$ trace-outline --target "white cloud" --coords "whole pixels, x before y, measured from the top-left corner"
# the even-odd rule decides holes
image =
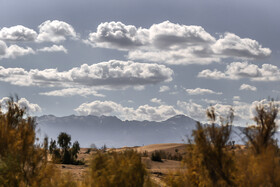
[[[188,116],[196,120],[200,121],[204,121],[205,119],[206,113],[206,109],[205,107],[190,100],[188,102],[182,101],[178,100],[180,101],[177,101],[177,107],[181,110]]]
[[[116,116],[123,120],[141,120],[161,121],[182,113],[171,106],[166,105],[162,105],[155,107],[150,106],[148,105],[144,105],[140,106],[136,109],[128,107],[125,107],[112,101],[93,101],[95,102],[88,103],[84,103],[82,104],[77,108],[74,110],[80,115],[94,115],[99,116],[103,115]]]
[[[234,121],[239,124],[244,122],[250,120],[250,109],[251,105],[246,103],[242,103],[237,101],[232,105],[219,103],[220,102],[212,103],[207,103],[209,104],[213,107],[215,108],[215,112],[217,116],[217,120],[219,117],[223,117],[225,120],[231,109],[232,107],[234,111]],[[177,105],[179,108],[181,110],[187,115],[198,121],[203,122],[207,122],[206,110],[211,106],[208,105],[203,105],[196,103],[191,100],[187,101],[189,102],[181,101],[177,101]]]
[[[35,54],[35,51],[31,48],[30,47],[24,48],[17,45],[13,45],[7,46],[6,43],[0,40],[0,59],[7,58],[15,58],[19,56],[22,56],[30,54]]]
[[[104,22],[106,23],[101,23],[97,28],[97,32],[91,33],[89,34],[89,38],[85,42],[92,45],[94,47],[112,48],[122,50],[126,50],[140,46],[146,45],[148,42],[149,35],[148,30],[140,28],[137,29],[135,26],[131,25],[124,25],[123,23],[119,22]]]
[[[239,98],[237,96],[235,101],[234,100],[232,105],[228,104],[216,103],[210,103],[212,107],[214,107],[216,115],[218,120],[220,116],[221,117],[226,118],[230,111],[230,108],[232,108],[234,112],[234,119],[233,124],[236,125],[246,126],[249,122],[249,124],[255,123],[253,121],[254,116],[256,116],[256,112],[255,110],[256,106],[260,105],[261,104],[267,108],[268,108],[269,104],[268,100],[264,99],[260,101],[254,101],[250,103],[242,102],[237,100]],[[191,100],[187,101],[177,101],[177,105],[178,109],[182,111],[185,115],[189,116],[192,118],[201,122],[207,122],[206,111],[207,108],[209,108],[209,105],[203,105],[196,103]],[[274,104],[280,106],[280,101],[274,101]]]
[[[112,60],[107,62],[102,62],[92,65],[84,64],[79,67],[73,68],[67,71],[59,71],[56,69],[46,69],[42,70],[34,69],[27,71],[22,68],[5,68],[0,65],[0,81],[8,82],[13,85],[26,86],[54,87],[71,88],[79,88],[82,90],[75,92],[83,95],[98,94],[86,88],[105,89],[123,89],[130,86],[135,87],[139,87],[151,84],[156,84],[162,82],[167,82],[172,80],[173,71],[165,66],[156,64],[140,63],[129,61],[122,61]],[[74,90],[60,90],[41,94],[48,95],[73,95],[69,93]]]
[[[31,103],[25,98],[21,98],[16,102],[15,102],[19,107],[24,108],[25,108],[28,113],[33,113],[40,112],[42,111],[39,105],[37,104]],[[7,102],[11,99],[7,97],[2,97],[4,98],[0,99],[0,104],[5,110],[7,106]]]
[[[37,51],[42,52],[61,52],[68,53],[67,49],[62,45],[53,45],[50,47],[45,47],[37,50]]]
[[[241,38],[238,36],[232,33],[225,33],[212,47],[213,50],[215,54],[220,54],[218,55],[229,57],[233,57],[237,59],[246,59],[263,58],[268,56],[271,54],[271,50],[268,48],[264,48],[255,40],[253,40],[249,38]]]
[[[260,67],[254,64],[251,64],[247,62],[233,62],[228,65],[227,66],[225,71],[224,72],[216,70],[211,70],[207,69],[202,71],[198,73],[198,77],[216,79],[226,79],[237,80],[243,78],[248,78],[253,81],[279,81],[280,79],[280,70],[277,66],[270,64],[264,64]]]
[[[211,105],[219,103],[221,103],[221,101],[209,99],[203,99],[201,100],[207,103],[207,104],[211,104]]]
[[[69,37],[74,39],[78,37],[77,34],[74,29],[71,25],[65,22],[57,20],[52,20],[54,21],[47,20],[38,26],[39,30],[39,34],[37,38],[37,41],[40,42],[50,42],[57,43],[66,40],[66,37]]]
[[[73,96],[78,95],[86,97],[87,96],[92,95],[98,97],[105,97],[105,95],[99,93],[95,90],[90,88],[67,88],[65,89],[55,90],[47,92],[43,92],[39,94],[41,95],[52,96]]]
[[[165,103],[161,101],[163,100],[156,98],[152,98],[150,101],[153,103],[159,104],[160,105]]]
[[[253,91],[257,91],[257,88],[254,86],[253,86],[246,84],[242,84],[239,89],[240,90],[246,90]]]
[[[172,106],[168,105],[162,104],[162,101],[156,98],[152,98],[150,102],[160,102],[158,107],[154,107],[147,105],[142,105],[137,108],[127,107],[121,105],[112,101],[99,101],[99,100],[89,103],[84,103],[74,110],[80,115],[94,115],[99,116],[103,115],[110,116],[116,116],[123,120],[141,120],[162,121],[179,114],[183,114],[188,116],[203,123],[208,121],[206,114],[206,110],[211,106],[207,105],[203,105],[196,103],[191,100],[187,101],[177,101],[177,107]],[[255,115],[255,107],[260,104],[263,104],[266,108],[269,102],[265,99],[260,101],[255,101],[251,103],[247,103],[238,101],[234,101],[232,105],[219,103],[214,104],[210,105],[215,108],[215,112],[218,120],[221,116],[222,118],[226,119],[230,112],[231,107],[234,111],[234,120],[233,124],[245,126],[248,122],[252,123],[252,120]],[[276,101],[274,104],[279,105],[280,101]]]
[[[8,27],[3,27],[0,31],[0,40],[13,41],[17,42],[18,41],[35,41],[36,37],[37,39],[37,35],[36,31],[33,30],[29,28],[25,27],[21,25],[16,25],[18,26],[14,26],[7,28]]]
[[[271,50],[267,48],[263,48],[257,41],[247,38],[242,38],[232,33],[226,33],[218,39],[217,39],[207,32],[200,26],[190,25],[190,26],[171,23],[172,22],[166,21],[158,24],[154,24],[149,28],[138,28],[132,25],[126,25],[120,22],[106,22],[99,25],[96,32],[90,33],[88,39],[84,42],[94,47],[112,48],[113,49],[128,51],[127,57],[132,60],[139,60],[156,62],[181,65],[195,64],[208,64],[214,62],[219,62],[224,58],[249,59],[255,59],[267,57],[271,54]]]
[[[159,92],[165,92],[170,90],[171,89],[167,86],[161,86]]]
[[[212,90],[208,89],[198,88],[194,89],[185,89],[188,94],[191,95],[200,95],[211,94],[215,94],[220,95],[223,93],[221,92],[216,92]]]

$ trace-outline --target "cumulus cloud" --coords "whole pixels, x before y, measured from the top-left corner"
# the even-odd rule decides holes
[[[88,103],[84,103],[82,104],[77,108],[74,110],[80,115],[94,115],[99,116],[103,115],[116,116],[123,120],[141,120],[161,121],[169,118],[175,116],[173,115],[181,114],[181,112],[177,110],[172,106],[166,105],[162,105],[155,107],[154,107],[147,105],[142,105],[135,109],[130,107],[125,107],[119,104],[112,101],[93,101],[95,102]]]
[[[257,88],[254,86],[253,86],[246,84],[242,84],[239,89],[240,90],[246,90],[253,91],[257,91]]]
[[[66,40],[67,37],[73,38],[73,39],[77,38],[77,34],[74,29],[71,25],[67,23],[62,21],[56,20],[50,21],[52,20],[47,20],[38,26],[39,30],[39,33],[37,39],[38,42],[50,42],[57,43]]]
[[[245,120],[249,120],[248,118],[250,111],[250,105],[246,103],[247,104],[241,103],[236,103],[233,105],[218,103],[210,103],[212,108],[213,106],[215,110],[215,114],[217,115],[217,119],[219,119],[219,117],[226,119],[232,107],[233,111],[234,110],[235,121]],[[177,106],[187,115],[198,121],[203,122],[207,122],[208,120],[206,115],[206,111],[210,106],[198,104],[191,100],[187,101],[189,102],[181,101],[177,101]]]
[[[198,88],[194,89],[185,89],[188,94],[191,95],[200,95],[211,94],[215,94],[220,95],[223,93],[221,92],[216,92],[212,90],[208,89]]]
[[[10,27],[3,27],[0,31],[0,40],[15,42],[29,41],[46,42],[50,42],[57,43],[66,40],[67,37],[74,39],[76,39],[78,36],[73,27],[69,24],[65,22],[57,20],[47,20],[38,26],[39,32],[38,34],[35,30],[34,30],[21,25],[18,25]]]
[[[31,103],[25,98],[20,98],[16,103],[19,107],[24,108],[25,108],[28,113],[33,113],[40,112],[42,111],[40,106],[37,104]],[[5,109],[7,106],[7,102],[11,99],[7,97],[2,97],[4,98],[0,99],[0,105]]]
[[[15,58],[19,56],[22,56],[30,54],[35,54],[35,52],[32,48],[28,47],[24,48],[17,45],[13,45],[7,46],[7,44],[3,41],[0,40],[0,59],[7,58]]]
[[[123,23],[119,22],[104,22],[106,23],[101,23],[97,28],[97,32],[90,33],[88,38],[89,39],[84,41],[89,44],[90,44],[94,47],[112,48],[122,50],[127,50],[131,48],[134,48],[148,44],[148,42],[149,34],[147,29],[137,28],[135,26],[131,25],[124,25]]]
[[[268,48],[264,48],[255,40],[253,40],[249,38],[241,38],[238,36],[232,33],[225,33],[212,47],[215,54],[219,54],[219,55],[237,58],[243,58],[247,59],[262,58],[269,56],[271,54],[271,50]]]
[[[260,101],[254,101],[250,103],[249,103],[238,101],[239,97],[235,97],[235,99],[232,104],[216,103],[210,103],[212,108],[213,107],[215,108],[215,112],[218,118],[221,117],[225,119],[229,113],[231,108],[233,109],[234,113],[234,123],[232,124],[245,126],[249,123],[252,123],[253,118],[256,114],[255,110],[256,106],[260,105],[261,104],[268,108],[269,104],[269,101],[265,99]],[[196,120],[203,122],[207,122],[206,111],[206,109],[210,107],[209,105],[205,105],[199,104],[191,100],[187,101],[179,101],[181,100],[177,101],[177,105],[178,109],[184,113],[186,115],[191,117]],[[280,102],[280,101],[275,101],[274,103],[279,106]]]
[[[18,26],[14,26],[7,28],[8,27],[3,27],[0,31],[0,40],[11,41],[15,42],[22,41],[35,41],[37,37],[37,32],[32,29],[25,27],[21,25],[16,25]]]
[[[202,71],[198,73],[198,77],[216,79],[226,79],[237,80],[243,78],[248,78],[253,81],[279,81],[280,79],[280,70],[277,66],[270,64],[264,64],[260,67],[254,64],[253,64],[246,62],[232,62],[231,64],[227,65],[226,69],[224,72],[216,70],[217,69],[211,70],[207,69]]]
[[[258,42],[249,38],[242,38],[232,33],[226,33],[217,39],[207,32],[201,26],[189,25],[191,26],[172,23],[168,21],[157,24],[153,24],[150,28],[138,28],[132,25],[126,25],[120,22],[108,22],[102,23],[97,27],[97,31],[90,33],[88,39],[84,42],[94,47],[112,48],[114,49],[128,51],[128,58],[134,60],[140,60],[158,62],[172,64],[181,64],[185,65],[190,64],[208,64],[212,62],[219,62],[224,58],[249,59],[254,59],[267,57],[271,54],[271,50],[267,48],[263,48]]]
[[[37,51],[42,52],[61,52],[68,53],[67,49],[62,45],[53,45],[50,47],[45,47],[37,50]]]
[[[99,116],[103,115],[110,116],[116,116],[123,120],[141,120],[162,121],[179,114],[183,114],[201,122],[207,122],[206,111],[210,106],[206,105],[199,104],[191,100],[187,101],[182,101],[178,100],[176,107],[172,106],[163,104],[162,101],[156,98],[151,99],[152,102],[162,102],[157,106],[155,107],[147,105],[142,105],[137,108],[127,107],[121,105],[112,101],[96,101],[88,103],[84,103],[79,106],[74,110],[80,115],[94,115]],[[231,105],[229,104],[217,103],[211,103],[211,106],[215,108],[215,112],[218,120],[220,116],[225,119],[226,119],[232,108],[234,111],[234,124],[239,125],[245,125],[249,122],[251,123],[253,118],[255,115],[255,107],[261,104],[267,107],[269,102],[265,99],[260,101],[254,101],[251,103],[247,103],[238,101],[234,101]],[[280,101],[276,101],[275,104],[279,105]]]
[[[161,86],[159,90],[159,92],[165,92],[170,90],[171,89],[167,86]]]
[[[86,64],[71,69],[67,71],[59,71],[56,69],[46,69],[42,70],[34,69],[27,71],[22,68],[5,68],[0,65],[0,81],[8,82],[14,85],[25,86],[56,87],[71,88],[92,87],[100,89],[123,89],[128,87],[143,86],[150,84],[156,84],[162,82],[168,82],[172,80],[173,71],[169,68],[163,65],[143,63],[139,63],[130,61],[124,61],[113,60],[106,62],[102,62],[90,65]],[[68,95],[71,90],[58,91],[44,94],[47,95],[60,95],[64,93]],[[93,91],[83,89],[76,93],[82,93],[82,95],[93,94]]]

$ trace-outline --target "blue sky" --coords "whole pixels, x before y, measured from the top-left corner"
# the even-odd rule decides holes
[[[58,116],[71,115],[114,115],[125,120],[150,120],[161,121],[178,114],[185,114],[197,120],[205,120],[205,109],[211,105],[221,114],[226,114],[231,105],[235,111],[236,123],[243,124],[249,121],[254,106],[270,97],[278,99],[280,91],[279,42],[280,25],[278,8],[280,3],[274,0],[262,1],[222,1],[218,0],[206,1],[185,1],[181,0],[167,1],[158,0],[150,1],[123,0],[83,1],[64,0],[56,1],[28,0],[24,1],[0,0],[0,84],[1,88],[0,95],[3,103],[8,95],[18,94],[21,99],[18,103],[27,107],[32,115],[54,114]]]

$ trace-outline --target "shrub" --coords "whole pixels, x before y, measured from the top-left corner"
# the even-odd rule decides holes
[[[89,174],[86,175],[85,184],[94,187],[100,187],[98,186],[107,187],[113,186],[120,187],[124,186],[131,187],[137,187],[137,186],[141,187],[149,182],[147,174],[145,167],[142,163],[140,154],[132,150],[127,150],[123,152],[107,152],[105,153],[101,151],[97,152],[94,156],[91,162],[89,170]]]
[[[0,111],[0,182],[1,186],[50,186],[53,173],[54,169],[51,164],[47,164],[47,151],[46,147],[47,137],[45,140],[43,145],[35,144],[36,138],[35,132],[36,126],[35,119],[27,115],[25,108],[20,108],[13,98],[10,98],[6,104],[6,112]]]
[[[151,156],[151,159],[152,161],[163,162],[162,160],[162,156],[163,152],[157,150],[153,152]]]

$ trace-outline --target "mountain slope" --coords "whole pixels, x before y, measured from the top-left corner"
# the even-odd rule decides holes
[[[88,147],[93,143],[99,147],[105,144],[110,147],[139,146],[150,144],[167,143],[181,143],[186,142],[187,138],[191,138],[192,131],[196,128],[196,121],[184,115],[177,115],[165,121],[160,122],[148,121],[122,121],[116,117],[108,116],[103,116],[99,117],[95,116],[77,116],[73,115],[64,117],[56,117],[52,115],[47,115],[36,118],[39,130],[39,139],[46,135],[50,138],[55,139],[60,132],[68,132],[72,137],[72,141],[78,140],[82,147]],[[237,143],[242,143],[240,134],[243,128],[233,127],[233,140]]]

